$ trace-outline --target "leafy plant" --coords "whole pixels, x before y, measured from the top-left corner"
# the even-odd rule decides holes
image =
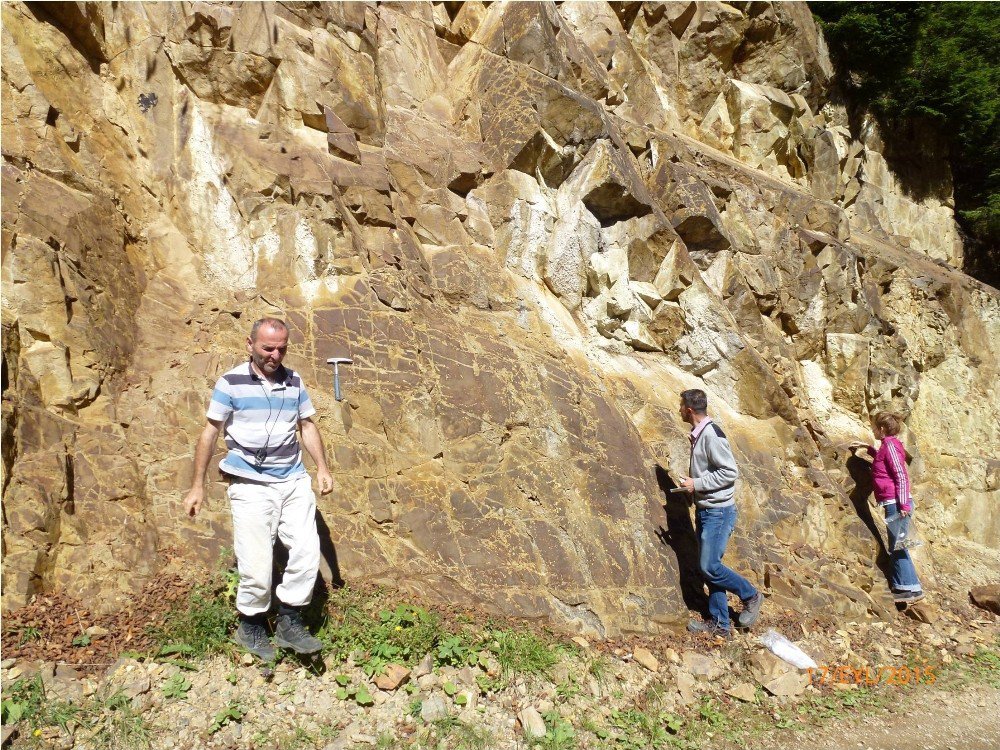
[[[375,608],[377,597],[367,600],[360,594],[345,588],[335,592],[329,617],[319,637],[326,639],[335,655],[343,659],[353,653],[357,654],[363,670],[370,677],[381,672],[387,663],[392,662],[411,665],[433,648],[441,634],[439,617],[421,608],[399,603],[395,608]]]
[[[235,701],[231,701],[225,708],[214,716],[213,721],[208,730],[209,735],[215,734],[228,724],[241,721],[246,713],[240,704]]]
[[[0,708],[3,724],[14,724],[23,719],[30,720],[37,716],[41,711],[45,698],[44,686],[40,674],[30,678],[21,678],[9,685],[5,691]]]
[[[725,716],[719,709],[715,701],[710,698],[704,698],[699,706],[699,716],[711,727],[720,727],[725,721]]]
[[[436,661],[441,664],[453,666],[463,666],[474,661],[474,655],[471,648],[465,644],[461,636],[455,635],[449,635],[439,639],[436,651]]]
[[[341,701],[352,699],[359,705],[364,706],[368,706],[373,705],[374,699],[366,685],[354,686],[350,685],[350,678],[346,675],[339,675],[336,679],[339,685],[335,692],[335,697]]]
[[[547,730],[545,734],[540,740],[539,744],[543,750],[569,750],[577,747],[576,734],[571,724],[555,711],[544,713],[543,718]]]
[[[580,694],[581,688],[577,680],[571,674],[567,680],[559,683],[556,687],[556,695],[565,701]]]
[[[504,681],[490,676],[485,673],[479,673],[475,678],[477,686],[478,686],[481,692],[485,694],[501,690],[505,686]]]
[[[621,733],[614,738],[616,746],[629,750],[637,750],[648,747],[660,747],[672,741],[673,736],[679,732],[683,724],[682,719],[667,711],[648,712],[633,708],[621,711],[613,711],[610,718],[611,725]]]
[[[419,717],[421,714],[423,704],[422,700],[418,699],[413,699],[409,704],[407,710],[407,715],[414,718]]]
[[[185,698],[192,687],[192,683],[184,677],[182,673],[177,673],[165,681],[161,689],[164,696],[169,699],[181,699]]]
[[[370,706],[374,704],[374,699],[365,685],[360,685],[354,695],[355,702],[361,706]]]

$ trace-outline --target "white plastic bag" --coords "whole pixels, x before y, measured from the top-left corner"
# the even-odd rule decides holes
[[[778,657],[800,669],[816,669],[818,666],[814,660],[784,636],[773,629],[770,629],[758,639],[762,644]]]

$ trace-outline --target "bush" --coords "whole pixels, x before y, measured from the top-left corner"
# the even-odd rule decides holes
[[[819,2],[810,4],[824,32],[851,103],[874,113],[889,138],[900,140],[918,124],[930,126],[949,146],[958,219],[974,240],[969,248],[969,270],[995,286],[1000,280],[1000,164],[1000,62],[996,50],[1000,49],[1000,3]]]

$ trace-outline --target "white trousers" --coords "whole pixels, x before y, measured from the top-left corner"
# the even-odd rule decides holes
[[[266,483],[236,478],[232,479],[228,491],[233,520],[234,546],[240,578],[236,604],[239,613],[250,616],[270,610],[274,542],[279,539],[288,551],[288,560],[282,581],[275,591],[281,603],[291,606],[302,606],[310,602],[318,571],[320,552],[316,521],[316,502],[309,475],[304,472],[301,477],[281,483]]]

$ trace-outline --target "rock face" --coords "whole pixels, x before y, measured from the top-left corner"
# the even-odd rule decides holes
[[[691,564],[691,519],[665,493],[687,467],[687,431],[675,413],[680,389],[704,386],[742,465],[734,563],[784,605],[832,616],[882,611],[888,602],[872,541],[850,500],[863,503],[863,473],[842,446],[867,434],[867,415],[887,406],[904,411],[922,532],[930,541],[993,556],[1000,538],[999,295],[964,275],[947,185],[921,203],[906,197],[886,168],[875,130],[851,133],[844,110],[827,99],[832,68],[805,5],[758,3],[475,3],[193,4],[6,3],[3,7],[3,411],[4,607],[16,607],[39,589],[65,588],[109,609],[152,573],[158,551],[170,548],[207,561],[230,541],[223,483],[212,482],[208,509],[194,522],[181,515],[193,447],[214,378],[241,359],[248,326],[261,314],[284,316],[292,329],[291,363],[310,385],[338,488],[320,507],[329,575],[390,582],[444,602],[459,599],[510,614],[546,618],[591,635],[665,627],[684,619]],[[325,358],[353,356],[343,377],[346,400],[333,400]]]

